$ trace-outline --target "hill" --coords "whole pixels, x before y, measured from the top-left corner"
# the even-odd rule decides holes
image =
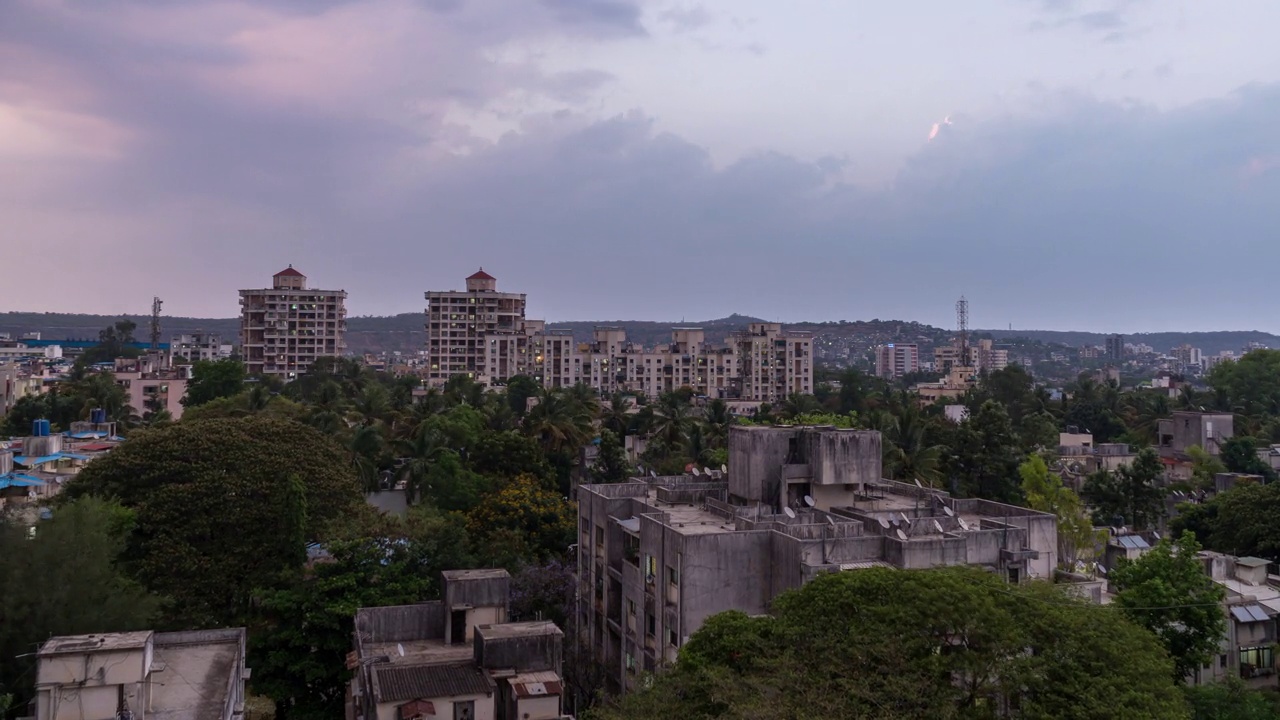
[[[1260,331],[1207,331],[1203,332],[1167,332],[1124,334],[1125,343],[1149,345],[1159,352],[1167,352],[1180,345],[1186,344],[1200,349],[1203,353],[1213,355],[1229,350],[1239,353],[1250,343],[1260,343],[1270,348],[1280,348],[1280,336]],[[1107,335],[1102,333],[1067,331],[1025,330],[975,330],[975,335],[986,335],[998,340],[1019,338],[1051,344],[1060,344],[1074,347],[1087,346],[1103,346]]]

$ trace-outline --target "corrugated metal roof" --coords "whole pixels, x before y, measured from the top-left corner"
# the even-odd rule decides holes
[[[446,665],[424,665],[375,667],[374,681],[377,702],[393,702],[416,699],[426,699],[472,695],[488,695],[493,693],[493,682],[486,673],[470,663]]]
[[[18,473],[11,473],[4,475],[0,475],[0,489],[11,487],[35,487],[44,485],[45,481],[35,477]]]
[[[83,460],[90,460],[88,456],[71,453],[55,453],[50,455],[37,457],[23,456],[15,456],[13,459],[15,463],[21,464],[29,467],[44,464],[62,459]]]

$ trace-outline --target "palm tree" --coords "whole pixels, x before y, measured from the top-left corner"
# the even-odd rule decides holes
[[[383,447],[383,437],[377,428],[369,424],[363,424],[356,427],[347,443],[347,447],[351,465],[367,491],[374,491],[378,489],[378,471],[376,459]]]
[[[269,405],[273,398],[273,394],[268,386],[258,383],[251,388],[246,397],[246,402],[247,408],[250,413],[258,413],[265,409]]]
[[[897,479],[917,479],[932,486],[941,480],[941,466],[944,446],[927,444],[927,422],[920,410],[909,405],[897,416],[888,421],[885,450],[886,470],[889,475]]]
[[[406,482],[406,498],[411,502],[417,502],[426,486],[426,481],[432,465],[447,449],[444,439],[436,432],[424,427],[411,438],[398,440],[394,446],[401,462],[395,477]]]
[[[632,416],[629,411],[634,402],[631,396],[620,391],[613,393],[608,402],[608,408],[603,410],[601,423],[604,428],[614,432],[620,440],[625,438],[630,428]]]
[[[601,407],[598,393],[589,385],[582,383],[578,383],[566,390],[569,401],[576,407],[575,412],[586,415],[593,420],[600,414]]]
[[[703,421],[705,425],[705,431],[706,441],[709,447],[714,449],[727,447],[729,428],[733,425],[735,420],[726,402],[718,398],[710,401],[704,411]]]
[[[523,427],[526,434],[539,440],[547,453],[560,453],[567,450],[576,451],[589,437],[592,419],[585,412],[582,406],[572,401],[566,392],[558,390],[544,390],[541,394],[538,403],[524,416]]]
[[[364,390],[353,404],[353,410],[356,418],[365,424],[371,424],[383,420],[390,411],[390,395],[384,386],[378,383],[373,383],[366,386]]]
[[[821,410],[821,406],[812,395],[792,393],[778,406],[777,412],[781,417],[792,419],[808,414],[815,413]]]
[[[684,445],[689,427],[693,420],[691,406],[684,396],[678,393],[668,392],[660,396],[655,408],[656,421],[653,431],[654,437],[662,441],[669,448],[678,448]]]

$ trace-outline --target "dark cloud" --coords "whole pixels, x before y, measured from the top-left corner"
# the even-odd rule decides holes
[[[59,292],[50,294],[45,279],[10,277],[12,290],[62,309],[115,311],[143,307],[158,293],[175,313],[234,314],[236,288],[260,282],[284,262],[302,267],[319,285],[348,289],[353,313],[414,311],[427,288],[456,286],[478,264],[492,270],[503,286],[529,293],[532,312],[554,319],[625,317],[693,320],[740,312],[781,319],[899,317],[946,323],[956,295],[970,296],[976,324],[1116,329],[1274,326],[1258,307],[1256,288],[1269,286],[1280,251],[1269,239],[1280,217],[1279,86],[1252,86],[1223,99],[1171,111],[1044,92],[1038,114],[978,121],[963,117],[909,159],[891,186],[869,190],[840,181],[860,161],[857,155],[804,160],[768,151],[718,166],[706,148],[665,132],[642,110],[598,121],[574,108],[611,77],[595,70],[543,75],[536,68],[488,63],[476,46],[517,32],[515,20],[476,25],[468,4],[441,20],[474,29],[411,43],[376,75],[344,78],[341,63],[313,90],[242,45],[233,52],[211,40],[128,42],[84,17],[74,21],[25,12],[21,3],[0,11],[0,46],[28,48],[25,64],[0,66],[0,88],[35,86],[30,93],[123,129],[119,153],[105,157],[48,159],[34,167],[0,163],[0,209],[31,248],[58,249]],[[467,87],[467,102],[480,106],[513,87],[567,103],[552,113],[522,116],[519,129],[488,142],[441,118],[445,102]],[[327,47],[320,16],[303,15],[290,40]],[[613,23],[628,28],[627,12],[596,8],[596,20],[555,17],[553,23]],[[363,32],[353,15],[340,17],[343,38]],[[415,46],[450,44],[445,51],[415,56]]]

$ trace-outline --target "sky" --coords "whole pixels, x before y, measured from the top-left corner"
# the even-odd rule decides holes
[[[318,288],[346,288],[351,315],[421,312],[427,289],[454,289],[481,265],[502,290],[528,293],[529,316],[553,320],[706,320],[736,312],[774,320],[904,319],[952,327],[956,298],[967,296],[972,327],[1114,331],[1280,328],[1269,295],[1280,259],[1280,4],[1270,0],[946,0],[867,3],[841,0],[2,0],[0,9],[0,310],[146,313],[155,294],[172,316],[235,316],[239,288],[268,286],[272,274],[292,263]]]

